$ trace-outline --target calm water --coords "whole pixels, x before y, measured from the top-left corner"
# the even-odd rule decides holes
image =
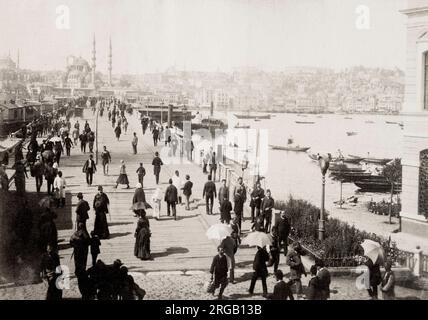
[[[239,120],[239,125],[251,125],[250,130],[241,129],[235,131],[234,137],[229,136],[229,140],[239,145],[240,149],[252,149],[247,158],[252,159],[256,145],[255,130],[251,129],[260,129],[260,136],[261,174],[267,177],[263,187],[272,189],[274,198],[283,199],[290,195],[308,200],[314,203],[319,203],[321,195],[321,174],[318,165],[308,157],[308,153],[300,152],[290,152],[273,150],[268,147],[269,144],[285,146],[288,137],[293,136],[295,144],[312,148],[307,152],[324,154],[329,153],[336,157],[339,148],[345,157],[349,154],[365,156],[369,153],[372,157],[392,158],[401,157],[403,129],[397,124],[386,124],[386,121],[400,122],[406,119],[400,116],[368,115],[309,115],[302,117],[295,114],[277,114],[269,120],[262,120],[258,122],[251,120]],[[337,201],[339,197],[339,183],[327,179],[326,204],[327,208],[333,206],[333,201]],[[344,198],[354,195],[357,189],[354,184],[348,183],[343,185]],[[228,156],[233,152],[241,159],[244,151],[232,151],[229,147]],[[316,124],[296,124],[295,121],[312,121]],[[237,121],[233,116],[232,124],[229,116],[229,127],[233,128]],[[354,136],[349,136],[345,133],[351,131],[358,133]],[[349,116],[353,119],[344,119]],[[365,123],[370,120],[374,123]],[[247,138],[245,132],[249,133]]]

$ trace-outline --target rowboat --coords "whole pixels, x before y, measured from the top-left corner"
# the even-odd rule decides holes
[[[272,117],[268,114],[269,115],[246,115],[234,114],[236,118],[241,119],[269,119]]]
[[[392,159],[382,158],[364,158],[363,161],[374,164],[385,165],[390,162],[392,161]]]
[[[305,152],[309,150],[311,148],[309,147],[287,146],[269,145],[271,149],[276,150],[290,151],[299,152]]]
[[[398,124],[398,122],[386,121],[384,122],[387,124]]]
[[[296,124],[313,124],[316,122],[308,121],[295,121]]]
[[[358,134],[357,132],[347,132],[345,133],[349,136],[354,136]]]
[[[368,120],[364,122],[368,124],[373,124],[374,122],[375,121]]]
[[[233,128],[238,129],[249,129],[250,127],[250,125],[237,125]]]
[[[354,118],[348,117],[344,117],[344,119],[351,120]]]

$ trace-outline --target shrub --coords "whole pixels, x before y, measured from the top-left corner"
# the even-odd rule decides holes
[[[360,245],[364,239],[369,239],[380,243],[383,247],[387,256],[391,258],[394,262],[398,259],[399,253],[395,243],[391,243],[389,239],[385,239],[376,235],[361,231],[350,225],[337,219],[328,217],[328,213],[325,214],[325,237],[324,241],[318,241],[318,221],[320,214],[320,209],[305,200],[300,200],[290,197],[287,202],[282,201],[278,201],[275,206],[276,209],[285,211],[290,221],[292,227],[291,238],[300,242],[306,248],[317,258],[323,259],[326,264],[330,266],[354,266],[358,264],[358,257],[363,255],[363,250]]]

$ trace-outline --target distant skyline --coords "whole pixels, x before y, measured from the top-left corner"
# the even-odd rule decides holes
[[[90,62],[93,33],[96,37],[97,71],[106,74],[109,37],[111,36],[113,47],[113,74],[139,74],[164,71],[173,66],[179,70],[196,71],[231,71],[235,68],[250,66],[269,71],[280,71],[288,67],[305,66],[341,69],[357,66],[405,69],[406,27],[406,17],[399,12],[405,5],[405,0],[175,0],[0,0],[2,38],[0,42],[0,56],[7,55],[9,50],[14,61],[18,50],[20,51],[20,66],[25,69],[42,70],[65,70],[67,55],[81,56]],[[56,29],[56,7],[66,5],[70,10],[70,30]],[[361,30],[355,26],[359,15],[355,10],[361,4],[370,9],[370,28]]]

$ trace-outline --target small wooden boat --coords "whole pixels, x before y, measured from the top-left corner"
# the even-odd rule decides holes
[[[233,128],[238,129],[249,129],[250,127],[250,125],[235,125],[235,127]]]
[[[273,145],[269,145],[271,149],[276,150],[290,151],[299,152],[305,152],[309,150],[311,148],[309,147],[290,146],[283,146]]]
[[[270,119],[271,117],[271,115],[248,115],[234,114],[236,118],[241,119]]]
[[[318,161],[318,155],[314,154],[308,154],[308,155],[311,160]]]
[[[349,136],[354,136],[358,134],[357,132],[347,132],[345,133]]]
[[[260,122],[262,120],[258,119],[254,119],[255,122]]]
[[[344,117],[344,119],[350,120],[354,119],[351,117]]]
[[[400,124],[397,122],[389,121],[385,121],[386,124]]]
[[[313,124],[316,122],[308,121],[295,121],[296,124]]]
[[[390,162],[392,161],[392,159],[382,158],[365,158],[362,160],[368,163],[376,164],[381,165],[385,165]]]
[[[368,120],[364,122],[368,124],[373,124],[374,122],[375,121]]]

